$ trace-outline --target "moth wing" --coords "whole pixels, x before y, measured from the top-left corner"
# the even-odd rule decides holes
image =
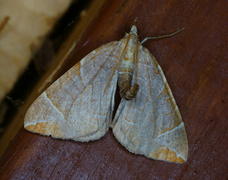
[[[51,85],[47,90],[42,93],[30,107],[26,114],[24,122],[24,126],[27,130],[44,135],[50,135],[55,138],[72,139],[76,141],[86,141],[98,139],[106,133],[110,125],[114,103],[114,97],[116,89],[117,79],[118,74],[116,69],[121,50],[120,42],[115,41],[102,46],[93,51],[85,57]]]
[[[181,163],[185,162],[187,160],[188,150],[188,145],[186,131],[180,113],[168,84],[161,68],[152,54],[140,44],[138,44],[137,80],[140,87],[135,99],[128,101],[122,99],[113,122],[113,133],[122,145],[123,145],[130,151],[137,154],[141,154],[153,159]]]

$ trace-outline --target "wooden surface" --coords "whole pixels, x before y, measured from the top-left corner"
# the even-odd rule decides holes
[[[122,38],[126,30],[134,19],[138,16],[138,27],[140,31],[140,40],[148,36],[155,36],[171,33],[185,26],[184,31],[170,38],[144,42],[144,46],[150,50],[162,68],[178,105],[186,128],[189,144],[189,154],[187,162],[183,164],[175,164],[148,159],[142,156],[135,155],[126,150],[115,138],[110,130],[104,137],[96,141],[85,143],[76,142],[68,140],[60,140],[42,136],[28,132],[22,128],[0,161],[0,175],[1,179],[84,179],[195,179],[228,179],[228,120],[228,79],[228,55],[227,50],[228,24],[227,14],[228,4],[223,1],[159,1],[139,1],[135,0],[127,1],[122,0],[116,1],[110,0],[102,9],[80,41],[67,61],[62,66],[55,79],[61,75],[91,51],[105,43]]]
[[[55,0],[55,4],[50,1],[39,0],[41,1],[33,0],[20,2],[20,1],[9,0],[5,1],[4,0],[0,0],[0,25],[5,17],[9,17],[8,21],[0,32],[0,97],[0,104],[5,97],[5,96],[9,94],[15,86],[17,81],[25,70],[29,63],[31,59],[38,50],[42,44],[45,37],[47,37],[47,34],[51,32],[59,19],[68,8],[72,1],[73,0],[68,0],[64,1],[60,0]],[[52,4],[52,8],[46,8],[51,6]]]

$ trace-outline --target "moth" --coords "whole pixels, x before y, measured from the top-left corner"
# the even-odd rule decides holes
[[[57,80],[46,90],[39,96],[27,111],[24,122],[24,127],[29,131],[45,135],[50,135],[55,138],[68,139],[85,142],[98,139],[105,135],[109,128],[112,128],[114,134],[118,141],[128,150],[136,154],[140,154],[152,159],[178,163],[182,163],[187,160],[188,152],[188,143],[185,128],[178,108],[169,86],[161,68],[155,58],[146,48],[142,46],[138,39],[136,23],[138,19],[135,19],[130,30],[120,41],[114,41],[106,44],[96,49],[90,53]],[[113,120],[114,98],[117,86],[117,82],[119,87],[122,99]]]

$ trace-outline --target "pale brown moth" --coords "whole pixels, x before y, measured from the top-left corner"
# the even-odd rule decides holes
[[[174,98],[161,68],[152,54],[146,48],[142,46],[138,39],[136,24],[137,20],[134,20],[130,33],[125,35],[123,39],[106,44],[96,49],[90,53],[57,80],[45,91],[39,96],[29,109],[25,117],[24,126],[27,130],[44,135],[50,135],[55,138],[70,139],[77,141],[88,141],[98,139],[105,135],[109,128],[111,127],[115,136],[121,144],[131,152],[144,155],[149,158],[171,162],[182,163],[187,160],[188,152],[188,142],[184,124]],[[114,99],[117,81],[119,86],[122,99],[112,122],[112,115],[114,107]],[[166,37],[174,34],[160,37]]]

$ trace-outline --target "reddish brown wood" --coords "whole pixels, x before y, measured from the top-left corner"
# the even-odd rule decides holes
[[[73,53],[58,73],[58,77],[66,71],[87,54],[94,49],[105,43],[122,38],[126,29],[137,16],[138,18],[138,27],[141,33],[139,37],[141,40],[146,37],[167,34],[185,26],[184,31],[170,38],[148,41],[144,45],[152,52],[163,69],[178,105],[184,121],[189,141],[189,154],[188,161],[184,164],[175,164],[151,160],[144,157],[130,153],[116,140],[110,130],[102,139],[93,142],[83,143],[66,140],[59,140],[30,133],[22,128],[0,161],[0,175],[1,179],[75,179],[195,179],[228,179],[228,120],[228,55],[227,50],[228,24],[227,14],[228,4],[221,0],[213,1],[202,1],[198,0],[192,1],[155,1],[122,0],[116,1],[110,0],[102,9],[78,44]]]

